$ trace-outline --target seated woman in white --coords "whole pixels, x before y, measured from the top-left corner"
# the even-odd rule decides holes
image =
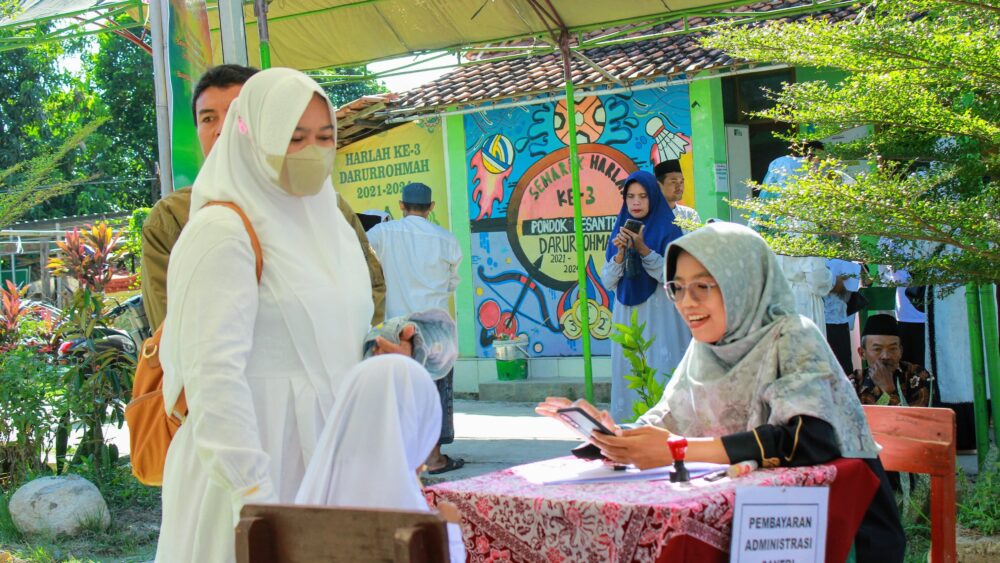
[[[417,472],[440,437],[441,406],[436,387],[426,369],[415,361],[397,354],[368,359],[350,371],[334,406],[334,415],[322,433],[295,502],[301,504],[420,511],[430,511],[417,478]],[[448,523],[451,562],[466,561],[461,532],[457,523]]]

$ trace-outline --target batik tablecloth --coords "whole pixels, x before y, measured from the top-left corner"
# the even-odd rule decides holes
[[[471,562],[649,562],[698,553],[699,563],[727,560],[736,488],[740,486],[831,486],[830,519],[827,542],[827,560],[843,560],[879,481],[861,460],[844,460],[816,466],[755,471],[746,477],[709,482],[699,478],[685,484],[673,484],[666,480],[591,484],[541,485],[525,478],[538,472],[539,465],[577,467],[575,458],[559,458],[504,470],[460,481],[442,483],[425,489],[429,503],[436,504],[440,499],[455,503],[462,515],[463,538]]]

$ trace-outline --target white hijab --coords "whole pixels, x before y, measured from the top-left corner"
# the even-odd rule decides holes
[[[424,462],[439,438],[442,413],[440,399],[435,385],[427,371],[412,359],[397,354],[369,358],[351,372],[337,398],[333,417],[326,425],[294,502],[304,504],[421,511],[429,511],[415,472]]]
[[[323,412],[331,412],[335,390],[346,373],[361,360],[362,344],[374,308],[368,271],[356,235],[338,208],[337,195],[329,178],[318,195],[296,198],[276,185],[289,142],[302,114],[315,94],[328,104],[332,124],[336,125],[334,109],[318,84],[303,73],[287,68],[272,68],[258,73],[249,79],[230,108],[220,136],[194,183],[191,207],[193,221],[209,201],[228,201],[237,204],[247,215],[260,240],[264,262],[261,284],[281,299],[281,314],[312,383]],[[346,295],[364,305],[347,310],[339,306]]]

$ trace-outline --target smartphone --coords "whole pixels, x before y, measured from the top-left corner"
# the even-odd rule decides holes
[[[556,410],[560,418],[576,430],[579,434],[585,438],[589,438],[594,431],[608,435],[615,434],[594,418],[580,407],[568,407]]]
[[[627,229],[632,232],[638,234],[642,227],[642,222],[638,220],[634,219],[628,219],[624,224],[623,228]]]

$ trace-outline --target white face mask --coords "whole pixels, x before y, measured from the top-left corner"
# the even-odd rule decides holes
[[[278,183],[281,188],[291,195],[300,197],[315,195],[320,192],[325,182],[332,172],[334,160],[334,147],[322,148],[313,144],[295,153],[285,155],[281,172]]]

